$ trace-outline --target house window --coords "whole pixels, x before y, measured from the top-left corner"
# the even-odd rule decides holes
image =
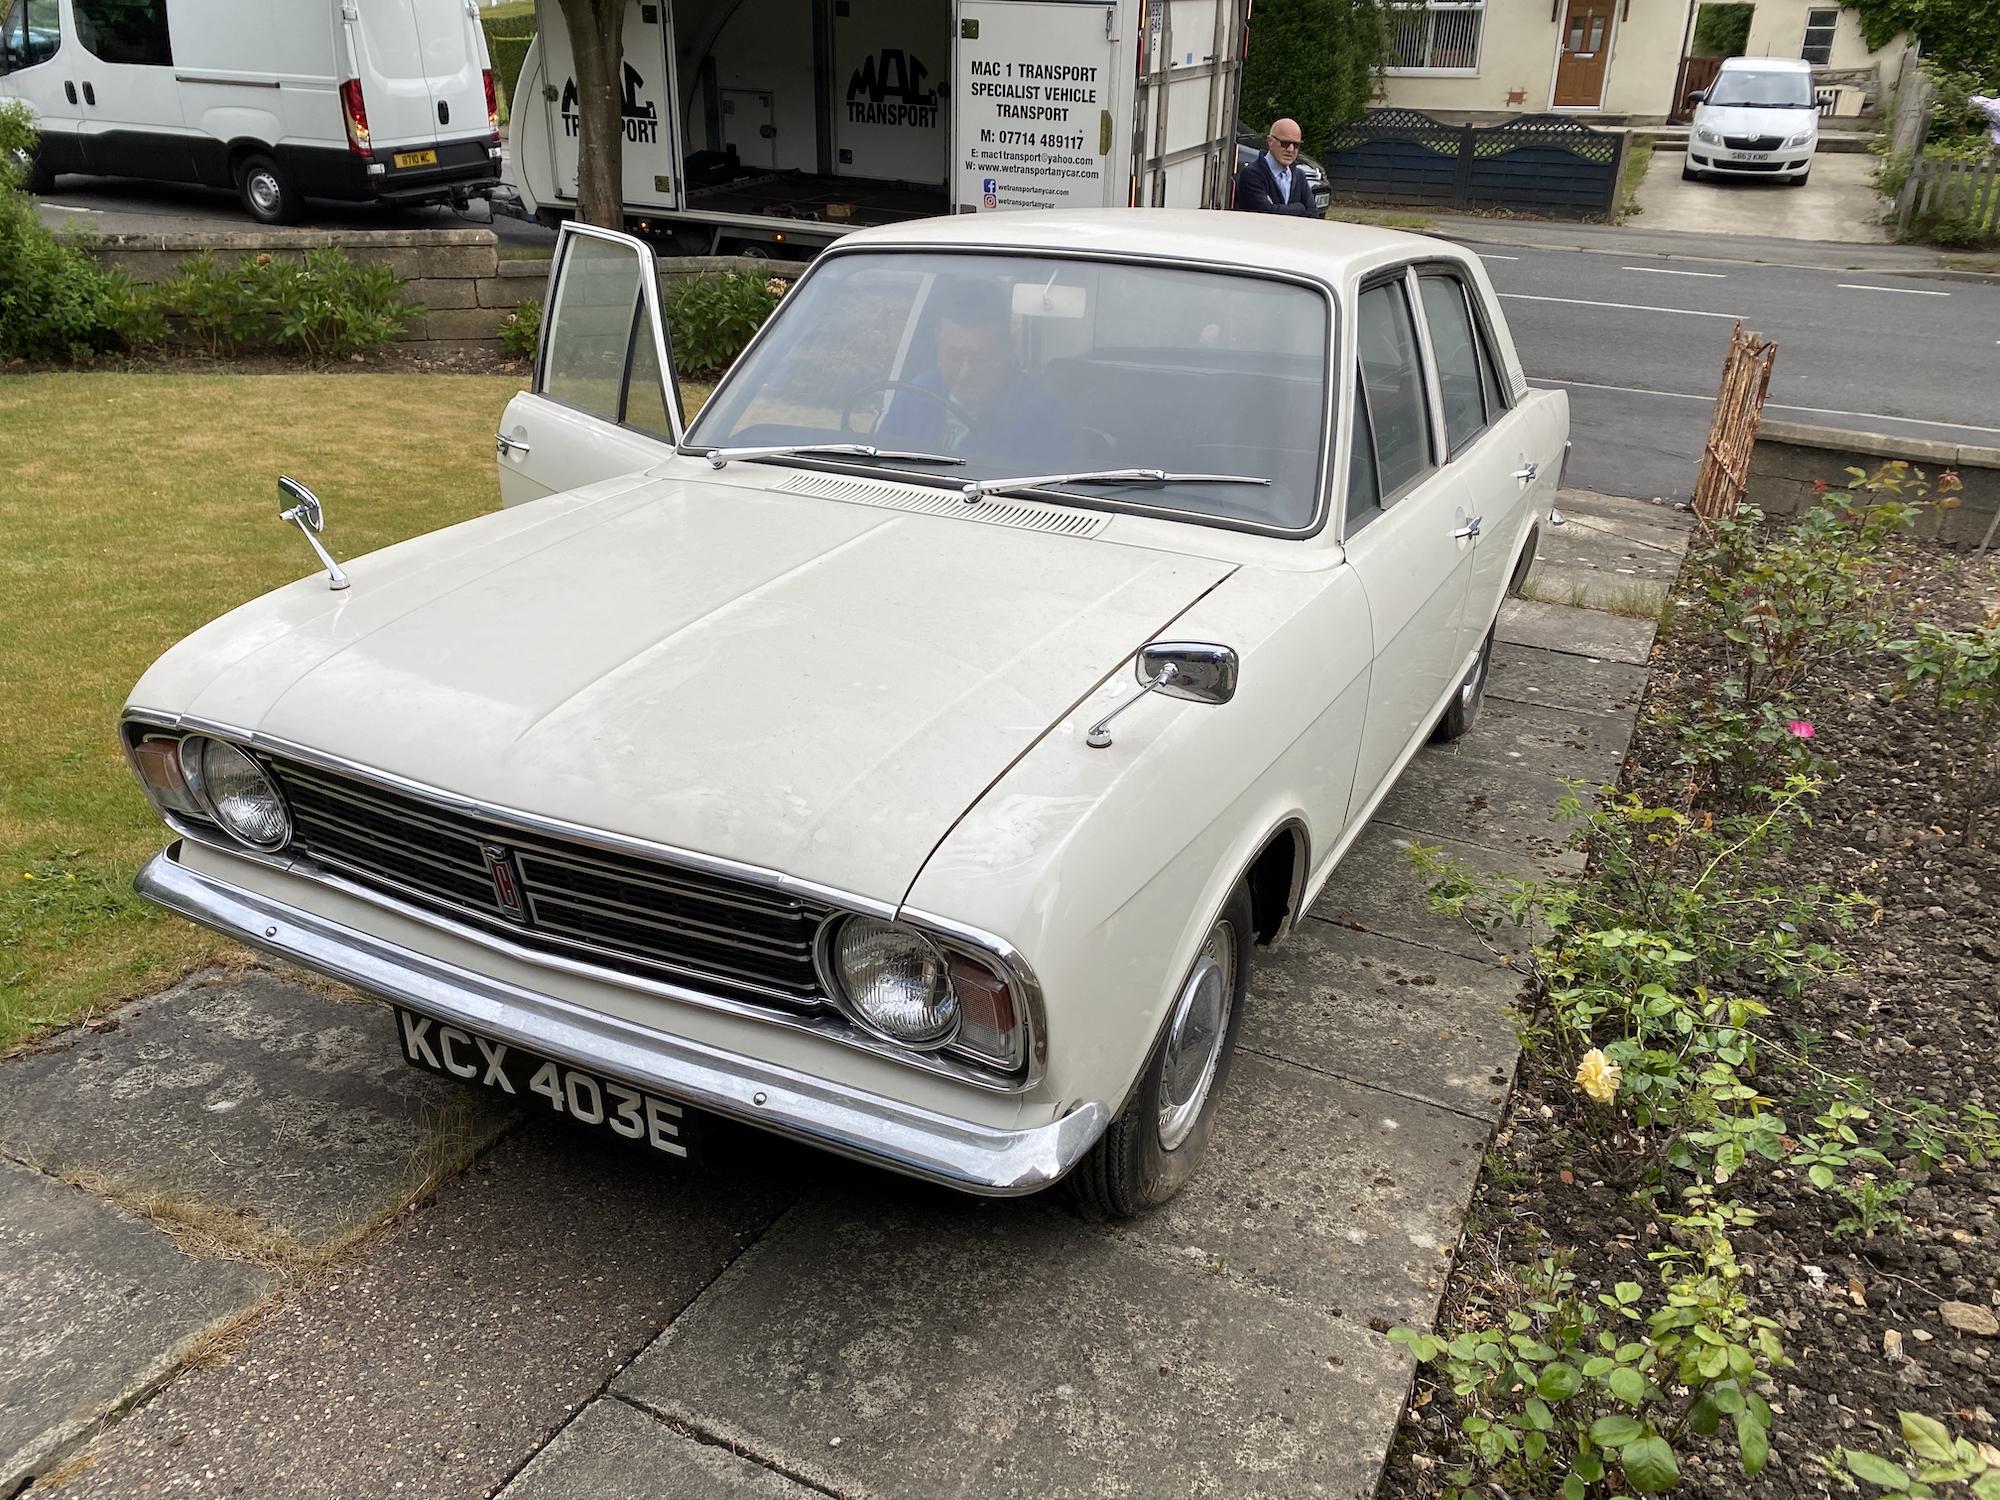
[[[1839,12],[1837,8],[1808,10],[1801,55],[1802,59],[1814,64],[1825,65],[1830,62],[1836,24]]]
[[[1484,2],[1467,4],[1460,0],[1433,0],[1425,6],[1397,6],[1390,11],[1394,32],[1395,58],[1387,72],[1442,71],[1473,73],[1478,69]]]

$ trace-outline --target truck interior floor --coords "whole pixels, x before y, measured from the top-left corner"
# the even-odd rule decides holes
[[[689,209],[856,226],[893,223],[950,213],[949,195],[943,185],[932,186],[782,171],[692,191],[688,199]]]

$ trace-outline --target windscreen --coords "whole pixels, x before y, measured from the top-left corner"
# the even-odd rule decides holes
[[[1269,481],[1254,483],[1062,484],[1046,493],[1187,514],[1192,518],[1296,530],[1311,526],[1317,513],[1328,398],[1329,305],[1324,295],[1303,286],[1255,276],[1072,259],[880,252],[832,255],[783,302],[764,338],[710,401],[686,441],[702,448],[857,443],[963,460],[957,465],[882,459],[880,465],[943,482],[1138,468]]]
[[[1802,71],[1769,71],[1724,69],[1717,75],[1705,102],[1716,106],[1797,108],[1813,106],[1810,75]]]

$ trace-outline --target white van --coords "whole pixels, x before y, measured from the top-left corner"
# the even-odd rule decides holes
[[[1818,111],[1808,61],[1766,57],[1733,57],[1725,60],[1709,89],[1689,95],[1696,105],[1683,168],[1683,179],[1694,180],[1707,174],[1759,176],[1799,187],[1807,182],[1818,138]]]
[[[627,9],[623,42],[623,187],[627,226],[688,253],[808,254],[853,228],[952,213],[1105,206],[1228,207],[1247,0],[656,0],[635,0]],[[580,115],[568,37],[556,0],[538,0],[538,37],[527,54],[512,106],[513,158],[522,212],[552,226],[575,212]]]
[[[41,134],[30,186],[44,192],[58,173],[85,173],[235,187],[253,219],[283,223],[299,215],[304,197],[396,203],[464,202],[498,182],[500,158],[492,72],[473,0],[0,0],[0,98],[23,98],[36,114]]]

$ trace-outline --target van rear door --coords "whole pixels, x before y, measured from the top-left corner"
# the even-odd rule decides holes
[[[453,139],[487,135],[490,129],[485,98],[482,43],[476,19],[476,7],[467,0],[414,0],[410,7],[421,49],[438,139]]]
[[[418,28],[417,9],[437,6],[436,0],[349,0],[343,9],[354,51],[373,147],[379,152],[387,148],[411,152],[435,146],[438,136],[437,116],[429,82],[424,37]]]

